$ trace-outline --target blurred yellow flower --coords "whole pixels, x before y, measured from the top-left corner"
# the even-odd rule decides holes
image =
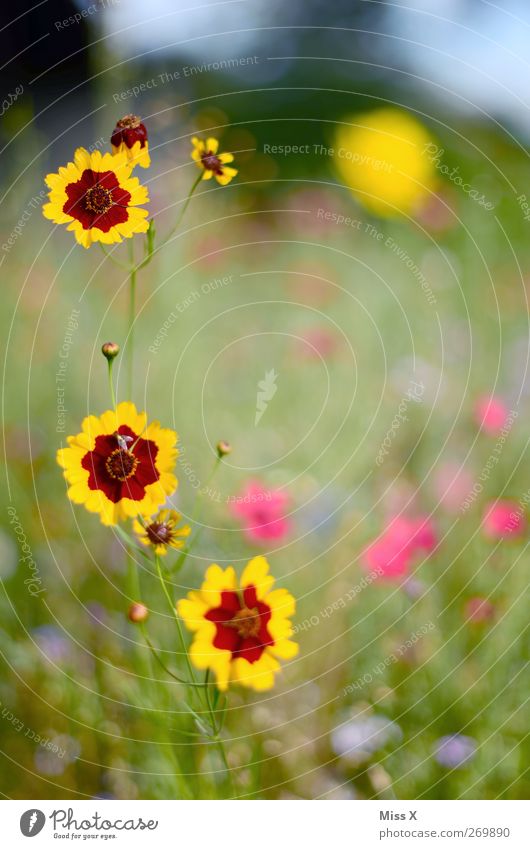
[[[231,167],[227,167],[227,163],[233,162],[234,158],[233,153],[218,153],[219,141],[214,138],[207,138],[206,141],[193,136],[192,141],[193,149],[191,155],[192,159],[196,162],[197,166],[203,170],[202,180],[212,179],[213,175],[220,185],[226,185],[237,175],[238,171]]]
[[[169,547],[177,549],[182,548],[186,539],[191,534],[191,529],[189,525],[178,526],[182,517],[176,510],[162,509],[155,517],[134,520],[133,527],[140,542],[146,546],[152,546],[156,554],[164,557]]]
[[[213,564],[207,570],[201,589],[178,602],[178,611],[189,630],[196,632],[190,650],[190,658],[197,669],[212,669],[216,676],[218,689],[225,691],[231,681],[260,692],[272,688],[275,674],[280,668],[279,659],[290,659],[296,656],[299,646],[289,639],[293,632],[290,617],[295,613],[295,600],[286,589],[272,589],[275,580],[269,573],[269,565],[264,556],[257,556],[245,566],[239,583],[232,565],[225,569]]]
[[[348,125],[339,126],[336,134],[334,150],[334,163],[344,183],[350,187],[360,202],[368,209],[381,216],[390,217],[400,214],[411,214],[427,200],[436,184],[435,169],[431,158],[425,152],[428,145],[432,144],[432,138],[422,124],[408,113],[394,107],[384,107],[351,117]]]

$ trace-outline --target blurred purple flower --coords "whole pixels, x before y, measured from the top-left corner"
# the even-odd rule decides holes
[[[464,735],[456,734],[442,736],[435,744],[434,756],[437,762],[442,766],[449,768],[457,768],[462,766],[474,756],[476,752],[476,741],[472,738]]]
[[[358,765],[368,760],[376,752],[391,742],[399,742],[403,735],[401,728],[394,722],[382,715],[377,715],[361,719],[355,719],[334,729],[331,736],[332,748],[336,754],[347,759],[351,763]]]
[[[60,775],[64,772],[68,765],[75,761],[79,756],[81,752],[81,747],[78,741],[68,735],[58,735],[49,741],[50,749],[40,746],[35,753],[35,766],[40,773],[45,775],[56,776]]]
[[[50,625],[42,625],[33,630],[32,635],[37,645],[45,657],[52,662],[57,663],[64,662],[71,658],[72,653],[70,644],[62,632],[56,626]]]

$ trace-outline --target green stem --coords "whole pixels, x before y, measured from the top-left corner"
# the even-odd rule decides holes
[[[107,362],[108,364],[108,376],[110,395],[113,409],[116,410],[116,401],[114,388],[112,371],[113,367],[113,360],[109,358]]]
[[[179,215],[174,225],[168,232],[158,247],[160,248],[168,242],[171,237],[176,231],[180,225],[193,195],[199,184],[203,178],[203,173],[201,172],[193,184]]]
[[[218,750],[226,772],[230,787],[231,796],[235,798],[235,788],[232,771],[229,765],[223,741],[219,735],[222,728],[222,724],[217,724],[215,712],[211,702],[209,688],[209,670],[207,670],[205,676],[205,694],[207,707],[210,714],[210,719],[214,733],[212,740]]]
[[[130,298],[129,307],[129,324],[128,335],[129,357],[129,378],[128,382],[129,400],[132,400],[134,381],[134,329],[136,314],[136,284],[137,268],[132,264],[130,271],[130,281],[129,294]]]
[[[168,668],[162,660],[148,636],[144,623],[141,623],[140,627],[144,638],[154,658],[162,669],[172,678],[179,683],[188,686],[201,687],[205,687],[206,685],[200,682],[196,683],[188,681],[179,677]]]
[[[106,258],[107,258],[117,266],[122,269],[129,271],[129,266],[116,259],[113,255],[109,253],[101,242],[99,242],[100,247]]]
[[[215,475],[221,462],[222,457],[217,457],[215,461],[212,469],[204,485],[197,494],[190,518],[190,524],[193,526],[198,523],[201,515],[204,502],[204,494]],[[188,556],[192,551],[200,536],[202,528],[200,528],[193,536],[190,541],[189,545],[184,548],[175,565],[175,571],[179,571],[183,566]]]
[[[197,684],[193,668],[189,658],[187,649],[182,629],[182,625],[173,600],[167,587],[162,570],[159,556],[155,552],[155,563],[160,583],[176,622],[179,639],[181,645],[190,679],[195,685]]]

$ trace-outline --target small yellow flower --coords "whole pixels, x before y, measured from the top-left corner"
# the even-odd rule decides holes
[[[162,428],[157,420],[148,424],[146,412],[138,413],[134,404],[122,401],[115,410],[108,410],[99,417],[91,415],[83,420],[81,433],[68,437],[68,447],[57,450],[57,460],[69,485],[68,496],[72,502],[84,505],[88,511],[100,514],[101,522],[107,526],[137,515],[153,515],[175,489],[178,483],[173,471],[178,453],[176,446],[177,435],[173,430]]]
[[[48,174],[45,181],[49,189],[49,202],[43,206],[43,215],[57,224],[68,224],[67,229],[73,231],[78,242],[85,248],[98,241],[107,244],[117,243],[138,233],[145,233],[148,229],[148,211],[140,207],[149,201],[147,188],[141,185],[137,179],[130,176],[134,165],[124,153],[111,154],[98,151],[90,153],[82,147],[75,151],[74,160],[54,174]]]
[[[160,556],[166,555],[168,548],[181,549],[191,532],[191,527],[187,525],[178,527],[182,517],[176,510],[162,509],[155,517],[145,518],[141,520],[135,519],[133,524],[134,530],[140,542],[146,546],[153,546],[155,553]]]
[[[193,136],[192,141],[193,149],[191,155],[192,159],[196,162],[197,166],[203,170],[202,180],[208,180],[215,176],[215,178],[220,185],[226,185],[237,175],[238,171],[231,167],[227,167],[227,163],[233,162],[234,158],[233,153],[218,153],[219,141],[214,138],[209,138],[205,141]]]
[[[390,106],[351,117],[349,125],[340,126],[336,133],[334,163],[344,183],[350,187],[360,202],[368,209],[384,217],[414,213],[429,197],[436,184],[435,170],[431,158],[426,153],[427,146],[432,143],[432,138],[422,124],[406,112]]]
[[[238,683],[261,692],[273,687],[275,674],[280,668],[279,659],[292,659],[298,652],[298,645],[289,639],[293,632],[290,617],[295,613],[295,600],[286,589],[272,589],[274,578],[269,574],[269,565],[265,557],[259,556],[252,559],[244,569],[239,586],[232,565],[224,570],[214,564],[209,567],[200,591],[189,593],[187,598],[180,600],[177,605],[178,612],[188,629],[196,633],[190,649],[190,658],[198,669],[212,669],[216,676],[218,689],[225,691],[230,683]]]

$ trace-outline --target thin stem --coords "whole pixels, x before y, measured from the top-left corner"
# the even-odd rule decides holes
[[[129,305],[129,326],[128,333],[129,355],[129,378],[128,382],[129,398],[132,399],[134,382],[134,329],[136,314],[136,281],[137,269],[133,263],[130,270]]]
[[[166,584],[162,570],[159,556],[155,552],[155,562],[158,575],[162,588],[176,622],[179,638],[184,656],[189,676],[192,682],[197,683],[192,665],[189,658],[185,641],[179,616]]]
[[[168,242],[171,237],[176,231],[180,225],[193,195],[199,184],[203,178],[203,173],[201,172],[193,184],[179,215],[174,225],[168,232],[158,247],[160,248]]]
[[[108,365],[108,376],[110,395],[113,409],[116,410],[116,401],[114,388],[112,371],[113,367],[113,359],[110,359],[107,361]]]
[[[154,658],[162,669],[172,678],[179,683],[184,685],[198,687],[205,687],[205,684],[198,682],[197,683],[188,681],[179,677],[168,668],[162,660],[148,636],[144,624],[141,622],[141,630],[144,638]]]
[[[107,258],[117,266],[125,270],[129,271],[129,266],[117,259],[110,253],[106,250],[103,244],[99,242],[100,247],[106,258]]]
[[[209,678],[209,669],[207,669],[205,675],[205,696],[208,710],[210,714],[210,719],[214,733],[212,740],[219,752],[229,781],[231,797],[235,797],[235,788],[232,771],[229,765],[223,741],[219,735],[222,728],[222,722],[217,725],[215,711],[212,705],[210,696],[209,687],[210,683]]]
[[[221,463],[221,457],[217,457],[215,461],[212,469],[204,485],[197,494],[190,518],[190,522],[192,526],[198,523],[201,515],[204,501],[203,496],[208,487],[215,475]],[[192,551],[199,538],[202,529],[199,529],[193,536],[190,541],[189,545],[184,548],[175,565],[175,571],[181,570],[188,556]]]

